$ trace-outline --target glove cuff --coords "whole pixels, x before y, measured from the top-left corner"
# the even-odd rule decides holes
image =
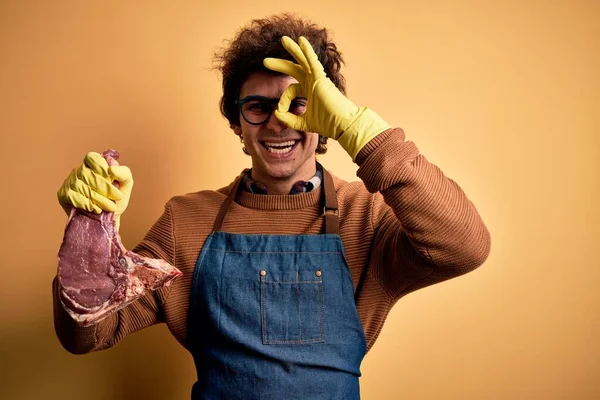
[[[369,141],[379,134],[392,127],[372,110],[366,107],[362,107],[360,110],[359,115],[354,121],[338,139],[340,144],[352,158],[353,162],[354,161],[359,152]]]

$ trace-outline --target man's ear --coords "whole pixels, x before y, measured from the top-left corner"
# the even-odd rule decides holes
[[[242,134],[241,126],[237,126],[233,125],[231,127],[235,134],[241,138]]]

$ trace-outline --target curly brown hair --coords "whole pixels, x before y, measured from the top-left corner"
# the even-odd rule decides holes
[[[267,69],[263,64],[263,60],[268,57],[272,57],[295,61],[280,42],[282,36],[288,36],[297,41],[303,35],[311,44],[324,68],[326,74],[340,91],[345,94],[345,80],[340,70],[344,61],[341,54],[336,45],[331,39],[328,30],[292,13],[284,13],[261,19],[256,19],[246,26],[240,29],[232,40],[226,41],[224,46],[214,54],[215,68],[222,74],[222,82],[223,94],[220,100],[220,109],[223,116],[229,121],[230,127],[240,126],[240,119],[239,110],[235,102],[239,97],[241,87],[251,73],[258,71],[266,71],[275,75],[281,74]],[[323,154],[327,151],[327,138],[320,135],[316,153]]]

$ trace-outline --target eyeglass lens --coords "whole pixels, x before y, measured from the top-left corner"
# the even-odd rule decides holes
[[[279,102],[279,98],[264,98],[256,97],[254,98],[246,98],[239,101],[241,104],[241,113],[245,120],[251,124],[256,124],[256,125],[265,123],[270,117],[273,111]],[[289,112],[298,115],[302,115],[306,110],[306,99],[299,97],[291,101]]]

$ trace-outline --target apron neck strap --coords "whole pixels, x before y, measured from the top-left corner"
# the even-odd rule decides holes
[[[222,204],[213,225],[213,233],[221,230],[223,220],[231,204],[235,198],[240,184],[244,175],[247,173],[248,169],[244,169],[242,172],[231,185],[229,193],[225,200]]]
[[[332,177],[330,173],[318,163],[323,172],[323,181],[321,186],[322,194],[322,205],[324,220],[323,232],[327,234],[339,234],[339,213],[337,196]],[[236,179],[232,184],[228,195],[221,207],[213,225],[213,232],[220,231],[225,216],[236,196],[240,184],[244,175],[247,173],[248,169],[245,169]]]
[[[326,169],[321,167],[323,172],[323,192],[322,196],[323,200],[323,208],[324,224],[323,231],[327,234],[339,234],[339,210],[337,198],[337,195],[331,174]]]

